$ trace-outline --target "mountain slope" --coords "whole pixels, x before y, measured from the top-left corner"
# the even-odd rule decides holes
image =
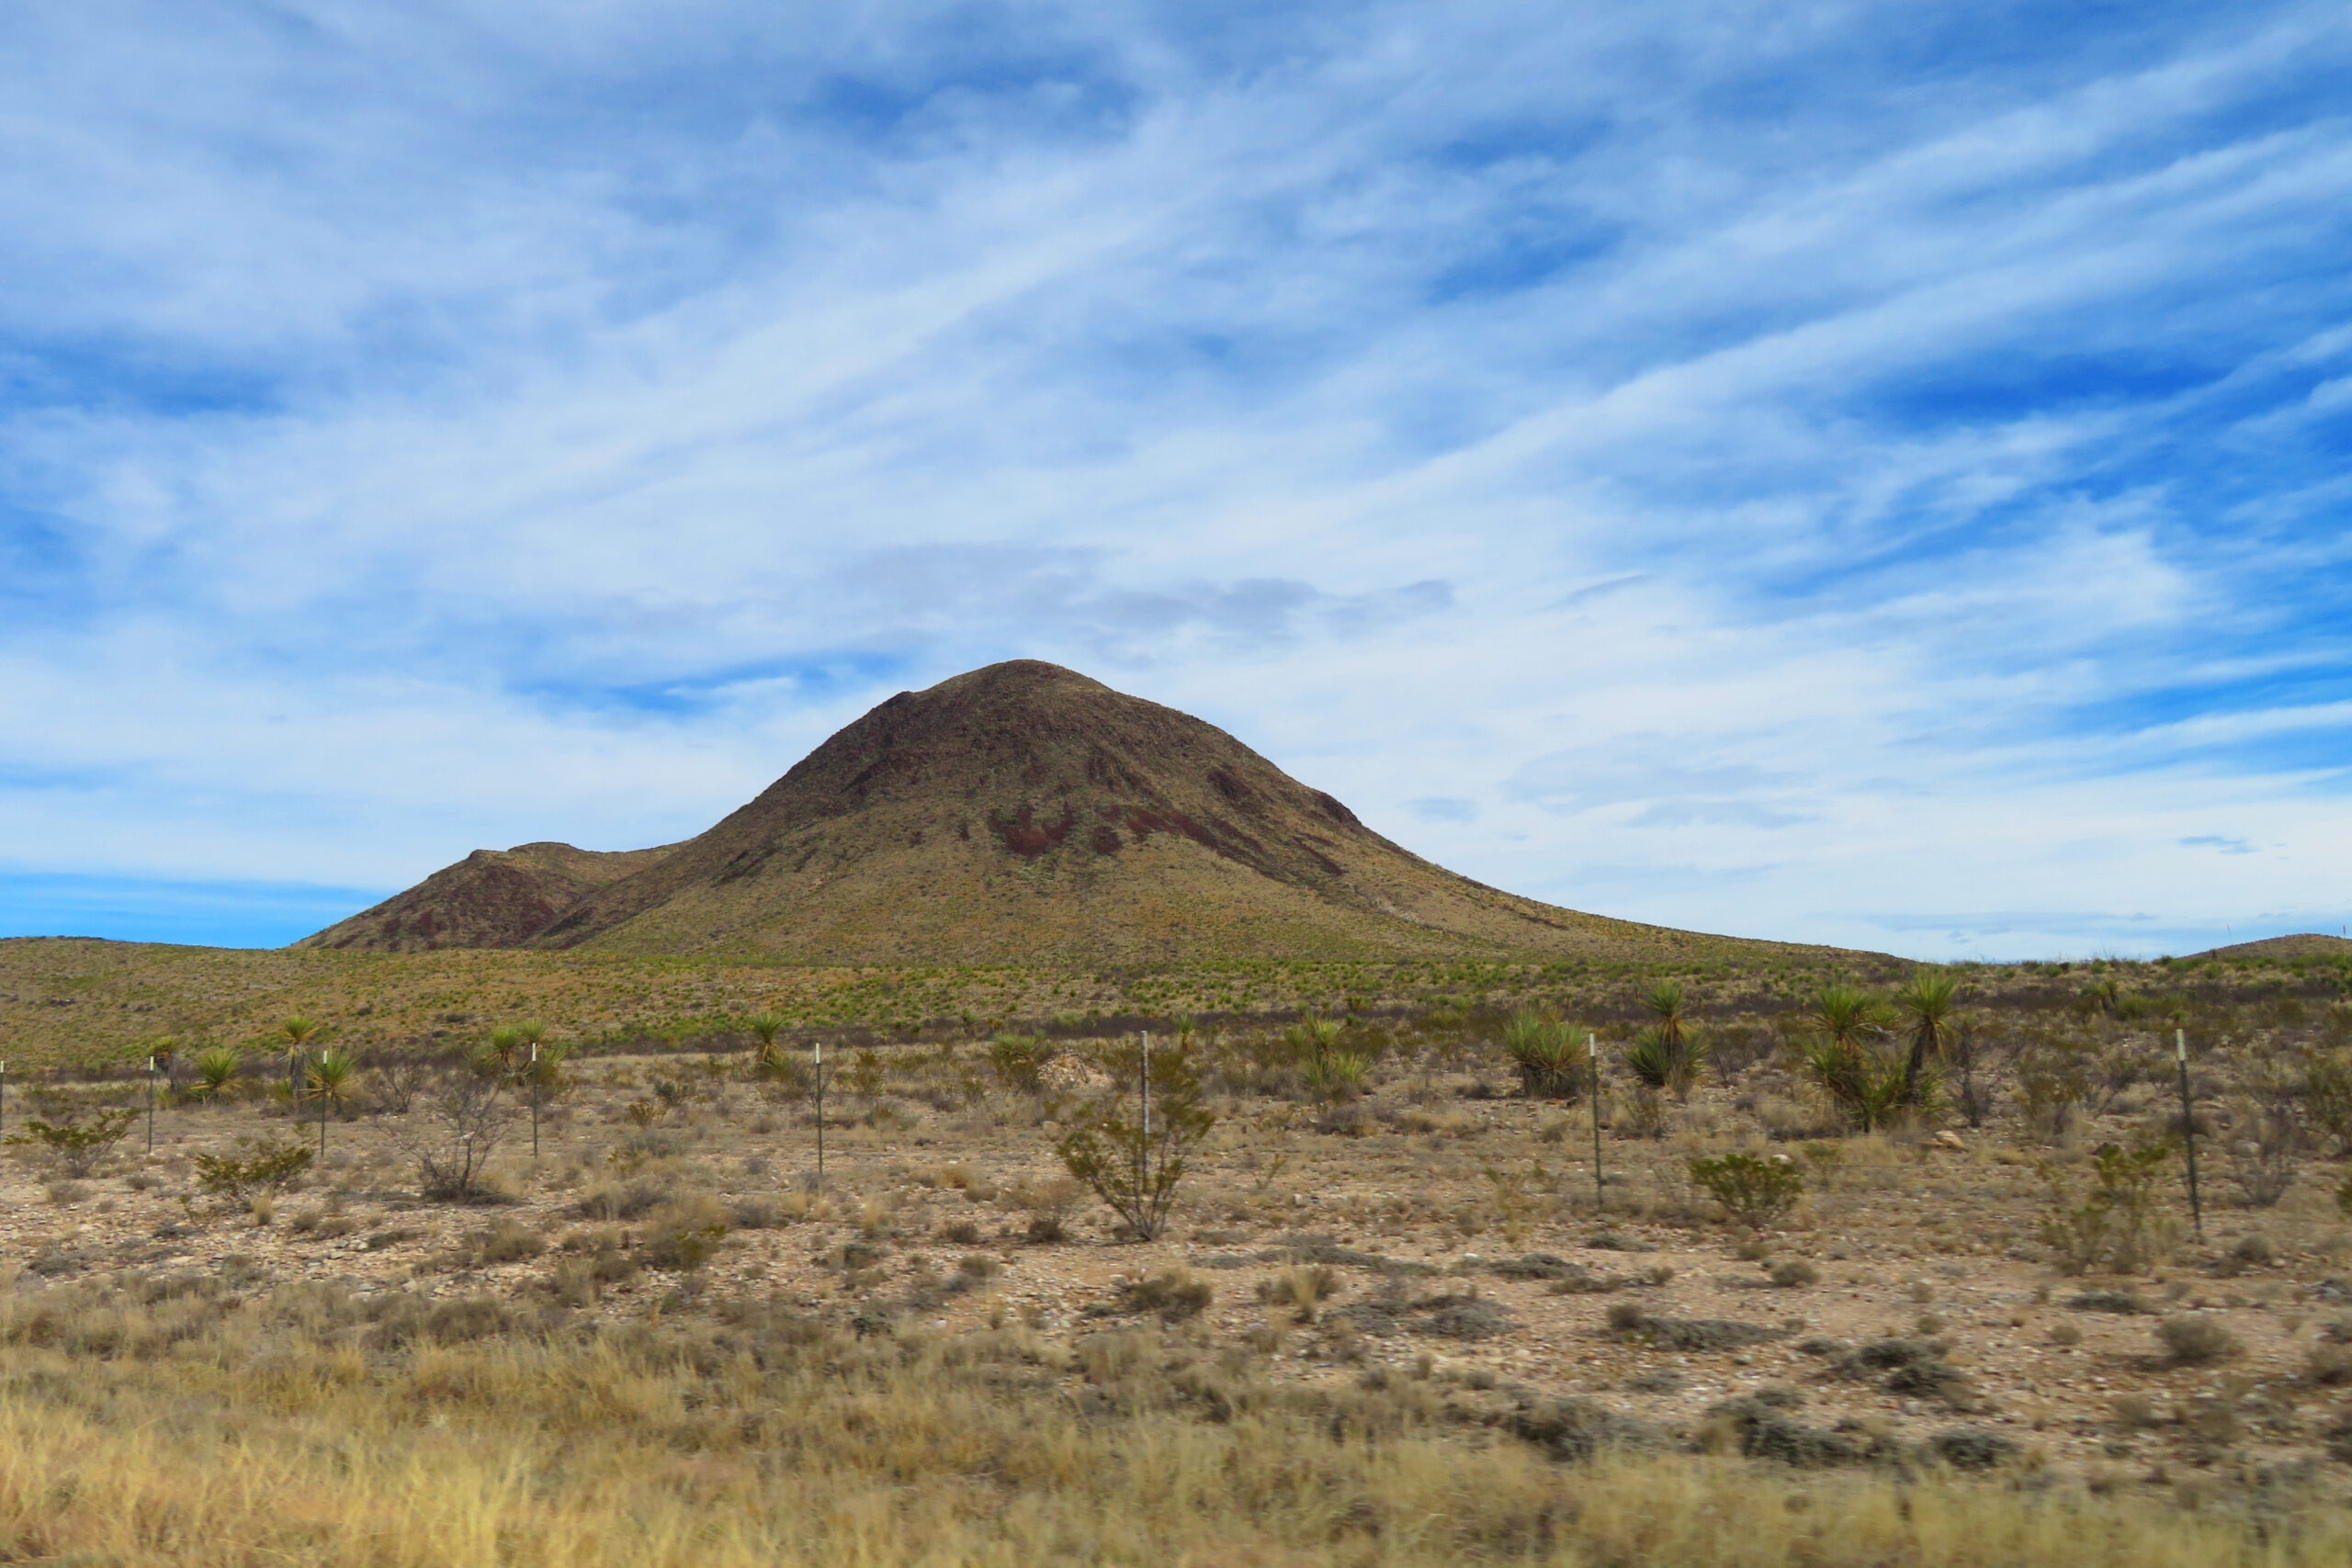
[[[297,946],[389,952],[517,946],[537,932],[593,889],[658,863],[668,850],[599,852],[554,842],[537,842],[504,851],[479,850],[399,895],[298,942]]]
[[[827,740],[758,797],[706,832],[581,888],[557,908],[562,876],[586,884],[587,873],[544,852],[528,869],[483,851],[370,912],[307,940],[304,944],[372,946],[434,919],[435,932],[479,931],[482,944],[874,963],[1171,960],[1213,957],[1366,957],[1446,953],[1604,953],[1650,957],[1767,947],[1574,913],[1500,892],[1429,863],[1369,829],[1339,800],[1299,783],[1216,727],[1050,664],[1023,660],[985,668],[884,703]]]

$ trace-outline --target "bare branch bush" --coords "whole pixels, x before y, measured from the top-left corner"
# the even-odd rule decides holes
[[[491,1195],[484,1180],[487,1166],[523,1112],[503,1076],[461,1068],[439,1072],[418,1089],[412,1108],[391,1133],[392,1142],[416,1165],[421,1195],[435,1201],[478,1202]]]

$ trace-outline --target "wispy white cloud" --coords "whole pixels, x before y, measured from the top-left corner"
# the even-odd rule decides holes
[[[648,842],[701,827],[875,699],[998,656],[1057,657],[1213,717],[1423,850],[1491,882],[1646,919],[1926,951],[2115,939],[2143,911],[2167,932],[2338,897],[2347,678],[2341,467],[2352,142],[2338,111],[2352,41],[2332,7],[2164,8],[2092,22],[2025,6],[1317,6],[1261,15],[1139,5],[763,9],[733,4],[97,4],[0,18],[0,213],[15,235],[0,321],[0,820],[21,870],[396,886],[481,841]],[[2013,923],[1838,912],[2049,907]]]

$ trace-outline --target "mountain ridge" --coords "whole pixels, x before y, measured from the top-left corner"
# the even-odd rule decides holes
[[[475,852],[398,896],[296,944],[375,950],[400,943],[770,957],[852,964],[1604,953],[1657,956],[1724,947],[1797,951],[1795,945],[1703,936],[1554,908],[1448,872],[1374,831],[1335,796],[1297,781],[1221,728],[1050,663],[1012,660],[891,697],[834,734],[755,797],[701,834],[659,849],[607,853],[548,843]]]

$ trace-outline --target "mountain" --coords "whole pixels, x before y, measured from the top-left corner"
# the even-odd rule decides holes
[[[505,851],[479,850],[395,897],[294,945],[392,951],[521,946],[591,891],[657,863],[669,851],[665,848],[628,852],[589,852],[559,842],[534,842]]]
[[[2188,955],[2194,958],[2221,959],[2242,958],[2276,959],[2310,958],[2337,958],[2352,956],[2352,940],[2318,933],[2299,933],[2228,945]]]
[[[1217,728],[1048,663],[1016,660],[890,698],[830,739],[753,800],[698,837],[659,849],[605,855],[550,843],[475,853],[395,897],[296,944],[374,950],[447,946],[523,947],[877,964],[1098,962],[1235,958],[1572,954],[1657,958],[1775,948],[1579,914],[1501,892],[1425,862],[1366,827],[1341,801],[1296,781]]]

